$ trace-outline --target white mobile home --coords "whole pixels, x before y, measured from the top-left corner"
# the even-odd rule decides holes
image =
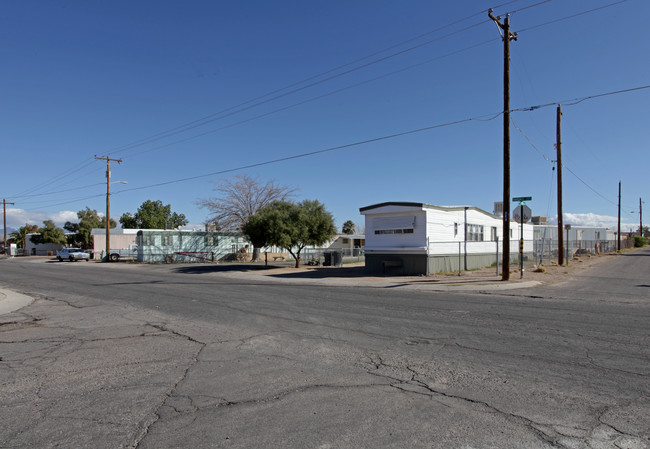
[[[217,261],[251,246],[249,242],[241,235],[233,233],[175,230],[150,230],[145,229],[137,231],[137,261],[146,263],[169,262],[196,262]]]
[[[438,206],[422,203],[400,202],[388,202],[360,208],[360,213],[365,216],[366,241],[365,251],[366,271],[373,273],[386,273],[407,275],[430,274],[438,272],[473,269],[489,266],[497,261],[497,257],[502,257],[503,239],[502,233],[503,223],[502,218],[472,206]],[[520,226],[517,222],[510,221],[510,256],[517,258],[519,249]],[[533,225],[523,224],[524,257],[532,256]]]
[[[568,251],[567,257],[576,254],[608,252],[616,250],[617,237],[615,232],[605,227],[579,226],[571,226],[570,229],[563,229],[562,234],[565,249]],[[558,227],[555,225],[534,225],[535,252],[556,255],[558,247]]]

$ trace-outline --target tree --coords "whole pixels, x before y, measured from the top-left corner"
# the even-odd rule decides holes
[[[154,201],[148,200],[142,203],[142,204],[134,215],[130,213],[126,213],[121,216],[119,220],[123,228],[136,229],[165,229],[169,228],[174,229],[179,228],[189,223],[184,214],[178,214],[175,212],[171,213],[171,205],[164,205],[160,200]]]
[[[250,217],[244,228],[244,232],[256,247],[274,245],[283,248],[293,256],[296,262],[296,268],[300,268],[300,254],[303,248],[308,245],[320,246],[329,240],[337,233],[332,216],[321,203],[315,200],[305,200],[299,203],[284,201],[276,201],[261,209],[255,214]]]
[[[105,218],[100,217],[97,211],[87,207],[84,209],[76,213],[80,223],[65,222],[64,229],[75,234],[68,238],[70,244],[84,248],[87,248],[93,245],[92,228],[106,228],[106,222]],[[110,224],[111,228],[115,228],[118,224],[112,219],[110,219]]]
[[[53,243],[56,244],[65,244],[66,240],[65,235],[63,229],[57,227],[52,220],[46,220],[42,222],[44,226],[38,229],[38,235],[32,236],[30,240],[34,243],[37,244]]]
[[[12,232],[9,236],[8,243],[14,243],[20,248],[25,248],[26,238],[27,234],[34,233],[38,231],[38,225],[33,225],[27,224],[21,227],[16,231]]]
[[[354,234],[356,230],[356,225],[351,220],[347,220],[347,221],[343,223],[342,229],[342,233],[348,235]]]
[[[238,175],[233,178],[217,184],[214,190],[218,192],[218,196],[197,201],[198,205],[207,209],[211,212],[208,221],[215,223],[218,230],[237,232],[241,232],[250,217],[266,206],[275,201],[285,201],[292,196],[296,189],[291,188],[277,184],[273,180],[262,183],[258,178],[254,178],[247,175]]]

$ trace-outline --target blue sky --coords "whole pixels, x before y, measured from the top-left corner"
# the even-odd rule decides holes
[[[511,45],[511,108],[551,105],[531,111],[514,112],[511,133],[511,196],[532,196],[533,215],[556,216],[555,184],[551,160],[555,159],[555,103],[563,102],[563,163],[576,174],[563,171],[565,223],[615,225],[618,182],[622,181],[624,226],[638,226],[639,199],[647,196],[650,88],[590,99],[569,106],[570,100],[650,85],[650,1],[630,0],[592,12],[585,11],[613,4],[616,0],[570,1],[358,1],[303,2],[123,1],[25,1],[5,3],[0,13],[2,105],[0,109],[0,142],[5,163],[0,182],[0,197],[16,203],[7,209],[8,229],[50,218],[61,225],[86,206],[105,212],[105,165],[93,155],[124,159],[122,164],[112,164],[112,180],[129,182],[112,186],[112,217],[135,211],[144,200],[161,200],[199,226],[209,214],[195,202],[213,195],[214,182],[242,173],[298,188],[296,199],[318,199],[332,212],[339,226],[348,219],[362,223],[358,208],[383,201],[411,201],[442,205],[473,205],[490,211],[503,195],[502,115],[488,121],[502,110],[503,47],[496,25],[488,19],[486,9],[493,6],[498,16],[511,11],[511,27],[519,36]],[[468,119],[481,119],[242,170],[246,166]]]

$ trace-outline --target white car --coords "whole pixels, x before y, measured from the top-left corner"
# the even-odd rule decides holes
[[[57,259],[60,261],[67,260],[71,261],[84,260],[90,260],[90,254],[84,250],[80,248],[64,248],[57,252]]]

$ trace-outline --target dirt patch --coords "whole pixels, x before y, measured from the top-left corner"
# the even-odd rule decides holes
[[[397,276],[367,275],[364,270],[364,262],[347,264],[342,267],[319,267],[303,266],[299,268],[289,267],[281,267],[258,271],[256,274],[272,277],[290,279],[337,279],[362,282],[381,281],[401,282],[413,284],[424,283],[434,283],[443,285],[470,284],[476,283],[487,284],[501,282],[501,275],[497,271],[495,267],[462,272],[460,276],[456,273],[437,274],[428,276]],[[537,272],[532,268],[524,269],[523,280],[516,267],[511,266],[510,284],[525,281],[536,281],[546,284],[554,284],[568,280],[573,276],[594,266],[618,256],[614,254],[604,254],[600,255],[584,256],[578,259],[571,260],[567,265],[561,266],[551,264],[544,266],[545,272]]]

